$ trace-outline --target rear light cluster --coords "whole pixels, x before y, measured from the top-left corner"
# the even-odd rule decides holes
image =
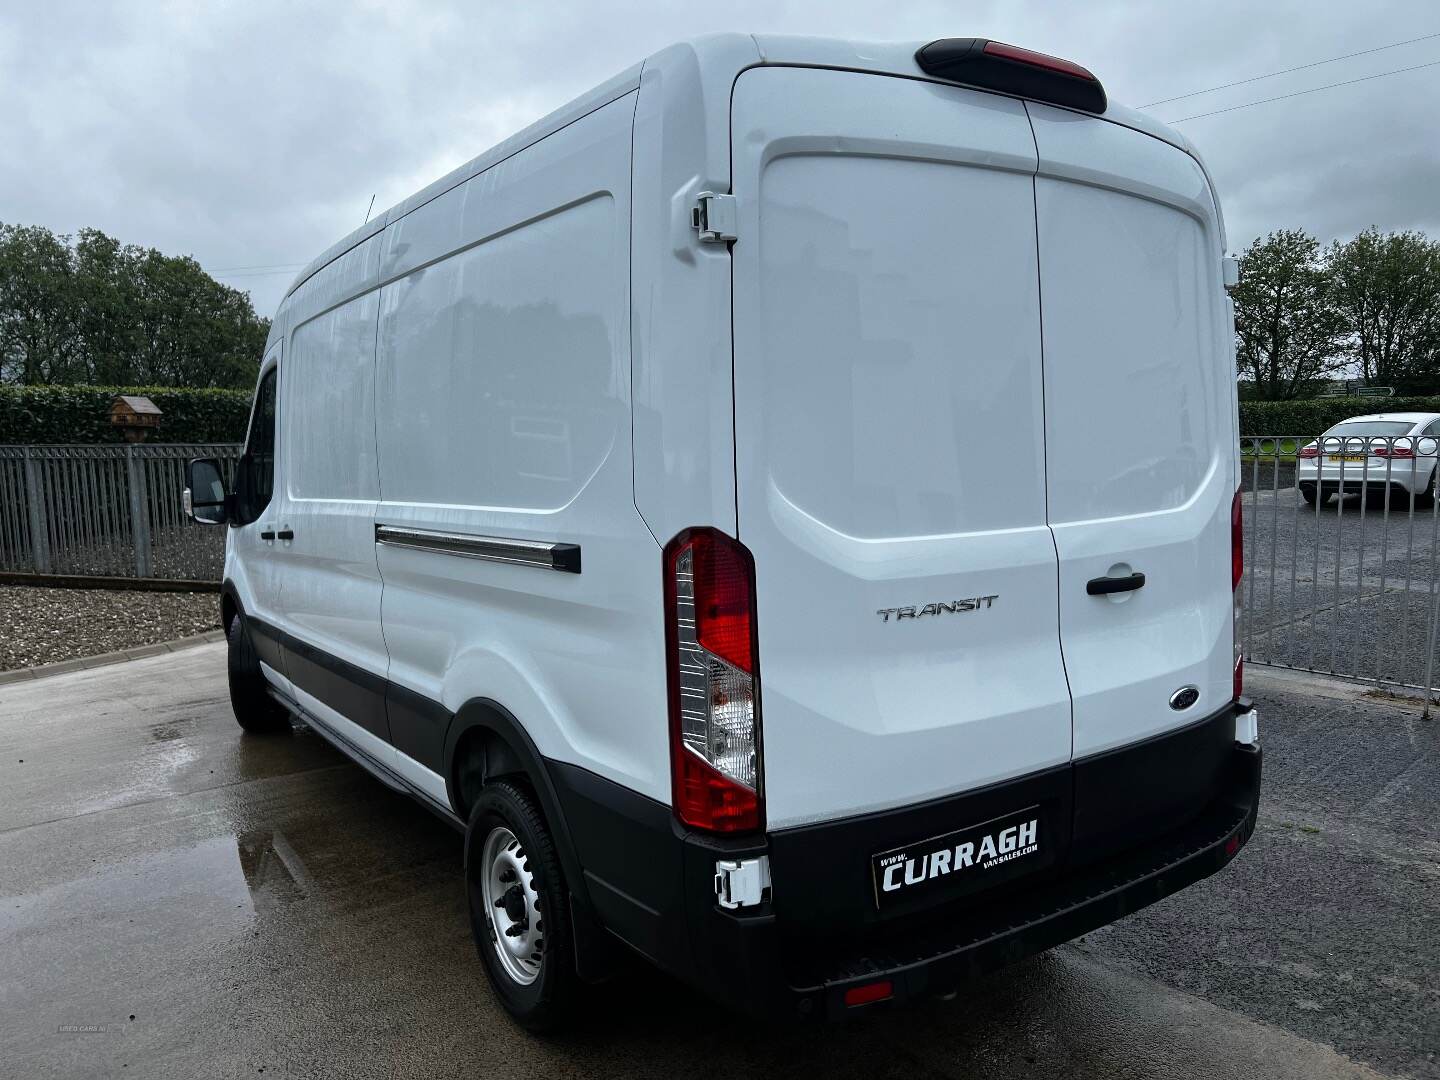
[[[1375,456],[1385,458],[1401,458],[1408,459],[1416,457],[1414,447],[1397,445],[1389,448],[1382,447],[1372,449],[1371,453]]]
[[[1243,524],[1241,490],[1237,490],[1232,501],[1231,522],[1232,568],[1232,602],[1233,606],[1232,625],[1233,655],[1233,697],[1236,701],[1242,696],[1243,686],[1242,623],[1243,613],[1241,584],[1244,570]]]
[[[1305,446],[1300,449],[1297,456],[1300,458],[1314,458],[1319,456],[1319,449],[1315,446]]]
[[[754,566],[749,552],[732,537],[707,528],[682,531],[665,549],[664,560],[670,707],[673,806],[678,819],[688,826],[725,833],[758,830],[763,825],[759,749],[760,724],[757,650],[754,614]]]

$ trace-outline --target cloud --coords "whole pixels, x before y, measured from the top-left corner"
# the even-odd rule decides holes
[[[128,241],[195,256],[272,312],[290,274],[230,269],[300,265],[361,222],[372,193],[379,211],[575,95],[676,39],[727,28],[885,40],[984,35],[1073,58],[1097,72],[1117,101],[1137,104],[1440,29],[1427,0],[1382,0],[1358,8],[1297,2],[1262,5],[1233,0],[1193,6],[1097,0],[1081,5],[1026,3],[884,5],[854,0],[804,4],[735,0],[723,6],[557,2],[490,4],[444,0],[311,4],[264,0],[110,4],[51,0],[12,6],[0,19],[0,221],[44,224],[66,233],[88,224]],[[1368,225],[1440,229],[1433,193],[1440,164],[1435,98],[1439,67],[1180,124],[1205,154],[1225,202],[1234,249],[1271,228],[1302,225],[1330,238]],[[1156,116],[1170,119],[1440,57],[1437,39],[1155,108]]]

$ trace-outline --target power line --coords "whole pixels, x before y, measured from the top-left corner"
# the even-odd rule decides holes
[[[1213,87],[1149,103],[1138,108],[1145,109],[1164,104],[1290,73],[1336,62],[1342,60],[1384,51],[1416,42],[1440,37],[1440,33],[1433,33],[1369,49],[1359,51],[1243,79]]]
[[[1359,78],[1334,83],[1264,99],[1168,121],[1165,123],[1176,124],[1199,118],[1217,115],[1272,102],[1306,95],[1328,89],[1360,83],[1392,75],[1440,65],[1440,60],[1383,72]]]

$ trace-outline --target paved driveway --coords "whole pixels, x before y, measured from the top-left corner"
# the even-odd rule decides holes
[[[493,1001],[473,951],[462,898],[459,837],[423,810],[384,789],[306,730],[281,738],[244,737],[228,715],[221,645],[0,688],[0,1076],[95,1077],[647,1076],[1007,1077],[1359,1077],[1394,1074],[1440,1077],[1440,918],[1435,911],[1440,859],[1433,805],[1437,782],[1436,725],[1419,722],[1413,710],[1282,683],[1259,684],[1267,749],[1267,799],[1255,840],[1227,871],[1120,924],[965,988],[956,998],[842,1027],[759,1028],[716,1012],[698,995],[656,976],[611,983],[575,1033],[542,1042],[517,1033]]]

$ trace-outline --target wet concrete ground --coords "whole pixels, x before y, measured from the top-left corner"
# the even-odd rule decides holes
[[[967,987],[957,997],[844,1027],[756,1028],[713,1010],[700,996],[657,976],[611,983],[574,1033],[540,1042],[513,1028],[492,999],[471,944],[460,882],[460,838],[427,812],[386,790],[306,730],[275,739],[243,736],[230,718],[220,645],[0,689],[0,1076],[33,1077],[703,1076],[822,1075],[867,1077],[1289,1077],[1440,1076],[1439,833],[1436,823],[1437,727],[1411,709],[1270,679],[1254,685],[1265,713],[1267,799],[1255,840],[1227,871],[1118,925]]]

